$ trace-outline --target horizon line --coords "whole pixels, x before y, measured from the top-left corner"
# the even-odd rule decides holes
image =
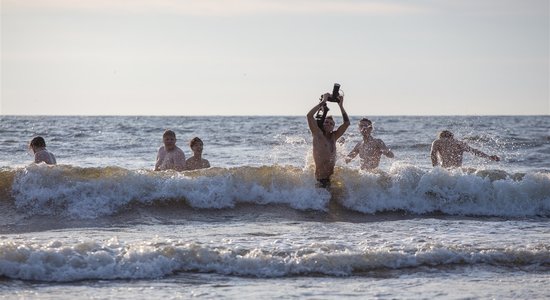
[[[0,117],[305,117],[307,114],[291,114],[287,115],[281,114],[275,114],[271,115],[265,114],[242,114],[218,115],[214,114],[210,115],[206,114],[203,115],[199,114],[195,115],[159,114],[111,114],[0,114]],[[356,117],[366,116],[397,117],[470,117],[474,116],[481,117],[539,117],[550,116],[550,112],[545,114],[469,114],[427,114],[423,115],[419,114],[348,114],[349,116]],[[343,117],[340,115],[333,115],[333,117]]]

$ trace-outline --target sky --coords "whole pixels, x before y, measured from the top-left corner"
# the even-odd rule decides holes
[[[1,84],[0,115],[305,115],[318,101],[320,94],[332,91],[333,83],[340,83],[345,96],[344,105],[349,115],[367,116],[380,115],[550,115],[550,109],[550,1],[546,0],[207,0],[1,0]],[[338,114],[337,107],[331,102],[331,113]]]

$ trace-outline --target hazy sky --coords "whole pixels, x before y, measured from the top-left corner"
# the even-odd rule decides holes
[[[340,83],[345,93],[345,105],[350,115],[477,115],[550,114],[549,85],[550,27],[549,0],[239,0],[1,0],[1,114],[95,115],[303,115],[318,102],[319,94],[331,91],[334,82]]]

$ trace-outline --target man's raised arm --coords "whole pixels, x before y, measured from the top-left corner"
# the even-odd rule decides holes
[[[314,116],[315,113],[324,105],[326,105],[326,101],[328,100],[328,95],[330,94],[324,94],[322,97],[322,101],[318,104],[313,107],[307,114],[307,119],[309,127],[312,133],[313,134],[322,133],[321,129],[320,129]]]
[[[340,100],[338,103],[339,106],[342,114],[343,120],[343,124],[339,126],[335,133],[337,139],[341,137],[350,125],[350,121],[348,116],[343,106],[343,100],[344,100],[342,96],[339,96]]]

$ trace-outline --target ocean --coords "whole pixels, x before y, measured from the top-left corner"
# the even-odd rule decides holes
[[[337,146],[338,158],[331,191],[315,187],[310,135],[305,116],[196,116],[0,116],[0,299],[179,299],[183,298],[228,299],[550,299],[550,116],[372,116],[375,137],[381,138],[396,155],[392,160],[383,156],[378,172],[359,171],[358,157],[347,165],[343,158],[361,138],[356,124],[362,116],[351,116],[352,124]],[[190,157],[189,141],[197,135],[204,141],[204,156],[213,167],[201,170],[153,172],[164,129],[175,130],[178,146]],[[456,169],[432,168],[429,151],[439,131],[447,129],[476,149],[502,157],[497,163],[465,153],[464,166]],[[35,165],[27,143],[36,135],[44,136],[48,149],[56,155],[58,166]],[[336,115],[337,127],[343,121]]]

